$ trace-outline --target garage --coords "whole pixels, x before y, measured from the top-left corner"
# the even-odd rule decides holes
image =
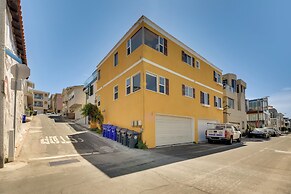
[[[156,115],[156,146],[160,146],[185,143],[194,142],[194,122],[192,118],[163,115]]]
[[[206,141],[205,132],[208,128],[211,128],[215,126],[210,124],[213,123],[217,123],[217,121],[213,120],[198,120],[198,142],[204,142]]]

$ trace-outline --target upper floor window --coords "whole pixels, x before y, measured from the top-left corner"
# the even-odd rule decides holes
[[[222,99],[218,97],[214,96],[214,106],[218,108],[222,108]]]
[[[34,98],[37,99],[43,99],[43,94],[34,94]]]
[[[157,77],[158,76],[147,73],[146,76],[146,89],[151,90],[157,92]]]
[[[113,91],[114,95],[113,96],[114,100],[117,100],[118,98],[118,85],[116,86],[114,86]]]
[[[140,85],[140,73],[137,74],[132,77],[133,91],[134,92],[140,89],[141,88]]]
[[[183,51],[182,52],[182,61],[190,65],[190,66],[195,67],[195,59],[189,55],[187,54]]]
[[[131,93],[131,78],[127,78],[129,79],[126,79],[126,93],[127,95]]]
[[[140,28],[127,42],[127,55],[131,54],[131,53],[139,47],[142,43],[142,28]]]
[[[187,86],[183,84],[182,87],[182,94],[183,96],[187,96],[193,98],[195,98],[195,89],[191,87]]]
[[[114,66],[117,66],[118,64],[118,53],[117,51],[114,55]]]
[[[200,69],[200,61],[196,60],[195,62],[196,64],[196,68],[199,69]]]
[[[213,72],[213,77],[215,82],[220,83],[221,83],[221,76],[218,72],[214,71]]]
[[[43,107],[43,102],[41,101],[34,101],[34,106],[39,107]]]
[[[230,98],[228,98],[227,101],[228,108],[230,108],[234,109],[235,105],[234,107],[234,99]]]
[[[153,32],[146,28],[144,28],[144,43],[148,46],[166,55],[167,55],[167,41],[166,39],[159,36]]]
[[[89,90],[89,96],[92,96],[93,94],[93,92],[94,88],[93,90],[94,86],[95,85],[90,85]]]
[[[210,105],[209,98],[209,94],[201,91],[200,94],[200,103],[206,105]]]
[[[154,75],[149,73],[146,73],[146,89],[150,90],[164,94],[170,95],[169,94],[169,81],[168,79],[161,76]]]
[[[97,80],[100,80],[101,72],[100,68],[97,72]]]

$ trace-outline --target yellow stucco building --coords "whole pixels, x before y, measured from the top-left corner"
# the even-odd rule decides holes
[[[107,55],[97,66],[97,78],[96,103],[99,107],[104,115],[105,123],[108,123],[140,132],[142,130],[142,140],[151,148],[158,146],[192,142],[196,142],[205,141],[204,131],[210,123],[219,122],[223,122],[223,110],[222,106],[223,90],[221,82],[222,71],[197,53],[175,38],[144,16],[142,16],[131,28]]]

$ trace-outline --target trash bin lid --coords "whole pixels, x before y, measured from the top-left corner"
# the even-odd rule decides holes
[[[127,129],[123,128],[121,130],[122,133],[126,133],[127,131]]]
[[[134,131],[130,130],[128,130],[127,133],[129,135],[133,135],[134,133]]]
[[[118,132],[120,132],[121,128],[119,127],[117,127],[116,130]]]

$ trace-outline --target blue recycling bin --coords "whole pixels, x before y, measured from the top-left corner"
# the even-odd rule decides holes
[[[106,131],[106,136],[104,137],[109,138],[110,138],[111,129],[111,125],[108,125]]]
[[[116,129],[117,127],[116,126],[112,126],[111,129],[111,135],[110,139],[114,140],[115,142],[116,140]]]
[[[26,123],[26,115],[23,115],[22,118],[22,123]]]
[[[108,125],[107,124],[103,124],[102,127],[103,128],[102,135],[104,137],[106,137],[106,133]]]

